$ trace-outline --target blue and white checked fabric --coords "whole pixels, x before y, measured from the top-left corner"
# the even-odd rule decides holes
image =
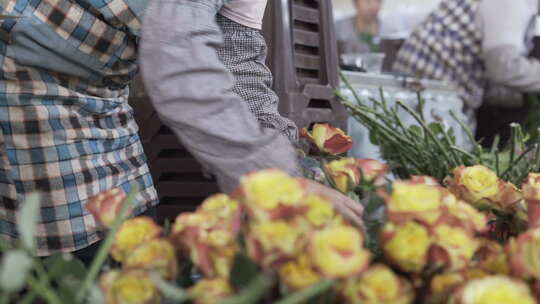
[[[141,15],[147,1],[139,0],[7,0],[1,2],[0,13],[22,17],[15,20],[6,20],[0,23],[0,193],[0,237],[12,242],[19,236],[15,226],[16,213],[27,194],[38,191],[43,194],[40,221],[37,234],[38,255],[48,255],[57,252],[79,250],[99,240],[99,230],[93,218],[84,208],[88,198],[113,187],[123,187],[126,192],[135,183],[139,188],[136,210],[138,214],[157,202],[157,197],[146,162],[132,110],[127,102],[129,82],[137,71],[136,50]]]
[[[477,108],[482,102],[484,90],[487,81],[485,68],[481,58],[482,46],[482,32],[476,19],[480,0],[443,0],[437,8],[415,30],[400,49],[394,66],[394,70],[407,73],[426,78],[444,80],[456,85],[459,94],[469,108]]]

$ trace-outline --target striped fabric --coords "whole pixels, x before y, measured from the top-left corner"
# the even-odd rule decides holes
[[[423,23],[418,26],[400,49],[394,66],[394,70],[425,78],[445,80],[456,85],[458,92],[468,108],[476,108],[482,103],[484,88],[486,84],[485,68],[481,58],[482,32],[476,21],[476,16],[480,0],[443,0],[440,4],[427,18]]]
[[[18,235],[15,225],[16,211],[29,193],[40,191],[43,195],[40,221],[37,234],[38,255],[81,249],[99,240],[99,228],[84,207],[88,198],[100,192],[120,186],[127,192],[134,183],[141,189],[137,196],[136,212],[141,213],[158,200],[146,162],[132,110],[127,103],[129,82],[137,71],[136,50],[141,15],[146,2],[141,0],[5,0],[1,2],[0,13],[22,17],[1,21],[0,26],[0,203],[0,237],[10,241],[16,240]]]

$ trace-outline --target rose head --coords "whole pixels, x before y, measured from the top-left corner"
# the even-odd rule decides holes
[[[379,304],[406,304],[413,303],[414,297],[414,291],[411,284],[406,280],[395,274],[391,269],[384,265],[379,264],[371,267],[358,277],[352,278],[345,281],[342,292],[344,299],[346,303]]]
[[[528,177],[522,186],[523,195],[527,207],[528,221],[529,227],[531,228],[535,227],[540,224],[540,173],[529,173]]]
[[[508,257],[503,246],[498,243],[494,241],[486,240],[482,240],[482,244],[475,254],[475,258],[478,262],[477,263],[478,267],[492,274],[510,275],[510,267]]]
[[[194,304],[214,304],[219,302],[233,295],[234,293],[233,289],[230,285],[227,279],[221,278],[215,278],[211,279],[203,279],[199,281],[192,287],[188,289],[188,293],[192,298]]]
[[[150,271],[157,270],[165,279],[172,280],[176,277],[177,271],[177,260],[175,250],[171,243],[167,240],[163,239],[153,239],[143,243],[134,249],[133,252],[129,253],[124,263],[124,267],[127,269],[142,269]]]
[[[311,237],[309,247],[309,254],[316,269],[326,277],[331,278],[346,278],[354,276],[362,272],[368,267],[370,260],[370,255],[367,249],[363,248],[363,237],[360,231],[354,228],[347,226],[331,226],[319,231],[315,231]]]
[[[459,291],[455,293],[450,301],[451,304],[505,304],[509,303],[516,304],[535,304],[536,302],[532,295],[530,290],[526,283],[521,281],[512,279],[506,276],[498,275],[472,280],[463,286]]]
[[[510,211],[514,209],[517,202],[521,199],[521,195],[516,187],[499,179],[493,171],[486,167],[479,165],[468,167],[461,166],[453,170],[453,177],[445,179],[448,189],[459,198],[477,207],[481,207],[488,206],[495,209],[506,211]]]
[[[341,129],[332,127],[328,124],[315,124],[312,129],[311,133],[306,130],[305,128],[300,131],[301,135],[306,138],[321,152],[336,155],[344,153],[351,149],[352,145],[352,138],[344,133]]]
[[[240,181],[240,185],[239,198],[243,206],[252,220],[262,221],[278,219],[293,214],[304,194],[303,188],[301,183],[284,172],[279,170],[271,169],[263,170],[243,176]]]
[[[313,267],[313,265],[308,255],[304,254],[300,254],[297,259],[286,263],[280,267],[278,272],[280,280],[286,285],[289,290],[293,291],[302,289],[310,286],[320,281],[322,277]]]
[[[246,234],[246,244],[249,257],[263,267],[268,268],[274,268],[279,266],[285,262],[294,258],[305,246],[304,227],[283,221],[268,221],[270,222],[251,223]]]
[[[429,223],[435,222],[441,214],[441,210],[443,194],[441,187],[427,185],[410,181],[397,181],[393,183],[393,187],[391,195],[386,198],[387,210],[388,218],[397,222],[415,219]]]
[[[384,176],[388,170],[389,166],[372,159],[365,159],[343,158],[342,159],[331,161],[326,166],[326,171],[335,184],[337,189],[344,193],[353,191],[355,187],[361,184],[380,186],[384,184]]]
[[[102,275],[100,279],[100,285],[105,295],[106,301],[107,304],[157,304],[161,302],[160,295],[147,272],[140,270],[129,270],[121,272],[114,270]]]
[[[432,243],[432,239],[427,228],[420,224],[412,221],[397,225],[389,222],[384,226],[381,239],[384,253],[390,263],[402,271],[413,273],[420,273],[428,263],[428,254]]]
[[[462,227],[440,224],[435,227],[433,233],[433,246],[430,250],[430,256],[429,258],[431,265],[441,266],[449,270],[456,270],[461,269],[469,265],[476,251],[479,247],[479,241],[474,236],[474,235]]]
[[[536,279],[540,279],[540,228],[534,228],[523,233],[516,238],[518,239],[511,239],[506,248],[509,258],[511,270],[513,275],[523,278],[528,279],[532,278]]]
[[[120,215],[121,209],[124,202],[126,198],[125,192],[120,188],[116,188],[111,190],[101,193],[89,199],[86,205],[86,209],[93,215],[97,222],[106,227],[109,228]],[[128,213],[131,213],[131,208]]]
[[[159,226],[149,217],[142,216],[126,220],[121,226],[115,238],[110,254],[117,262],[124,262],[128,255],[137,247],[143,243],[159,237],[163,229]]]

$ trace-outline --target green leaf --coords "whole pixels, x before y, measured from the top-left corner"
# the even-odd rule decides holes
[[[35,193],[27,196],[17,216],[17,228],[19,233],[22,246],[31,252],[34,252],[36,248],[36,241],[35,239],[36,227],[39,216],[40,206],[40,195]]]
[[[262,273],[254,278],[247,284],[243,287],[238,295],[233,297],[228,298],[220,302],[220,304],[248,304],[257,303],[265,294],[268,289],[271,288],[274,283],[274,277],[266,273]]]
[[[81,280],[84,278],[87,272],[86,267],[83,262],[79,260],[69,253],[59,253],[48,257],[42,261],[48,272],[50,278],[54,280],[61,277],[67,277],[70,279],[75,278],[73,279]]]
[[[234,258],[233,265],[230,276],[231,285],[236,289],[240,289],[248,285],[255,278],[260,275],[261,271],[259,266],[246,256],[242,254],[237,254]]]
[[[31,257],[23,250],[17,249],[19,250],[12,250],[4,253],[0,267],[0,287],[7,292],[18,292],[24,287],[27,276],[31,270],[33,261]]]
[[[444,134],[445,131],[443,126],[441,123],[437,122],[433,122],[428,125],[428,127],[433,134],[437,137],[439,138],[440,136]]]
[[[336,282],[333,280],[323,280],[318,283],[309,287],[303,289],[289,295],[283,299],[274,304],[300,304],[312,299],[312,298],[325,292],[335,285]]]
[[[415,136],[420,138],[423,137],[423,133],[421,128],[420,127],[416,125],[413,125],[408,128],[408,131],[414,135]]]
[[[165,298],[176,301],[180,302],[184,302],[190,298],[186,291],[182,288],[178,287],[163,279],[160,275],[156,273],[151,273],[151,279],[155,285],[164,296]]]

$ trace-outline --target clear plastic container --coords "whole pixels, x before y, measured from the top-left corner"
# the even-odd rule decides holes
[[[380,74],[382,71],[383,62],[386,55],[383,53],[365,53],[361,55],[362,59],[363,67],[368,73],[373,73]]]

